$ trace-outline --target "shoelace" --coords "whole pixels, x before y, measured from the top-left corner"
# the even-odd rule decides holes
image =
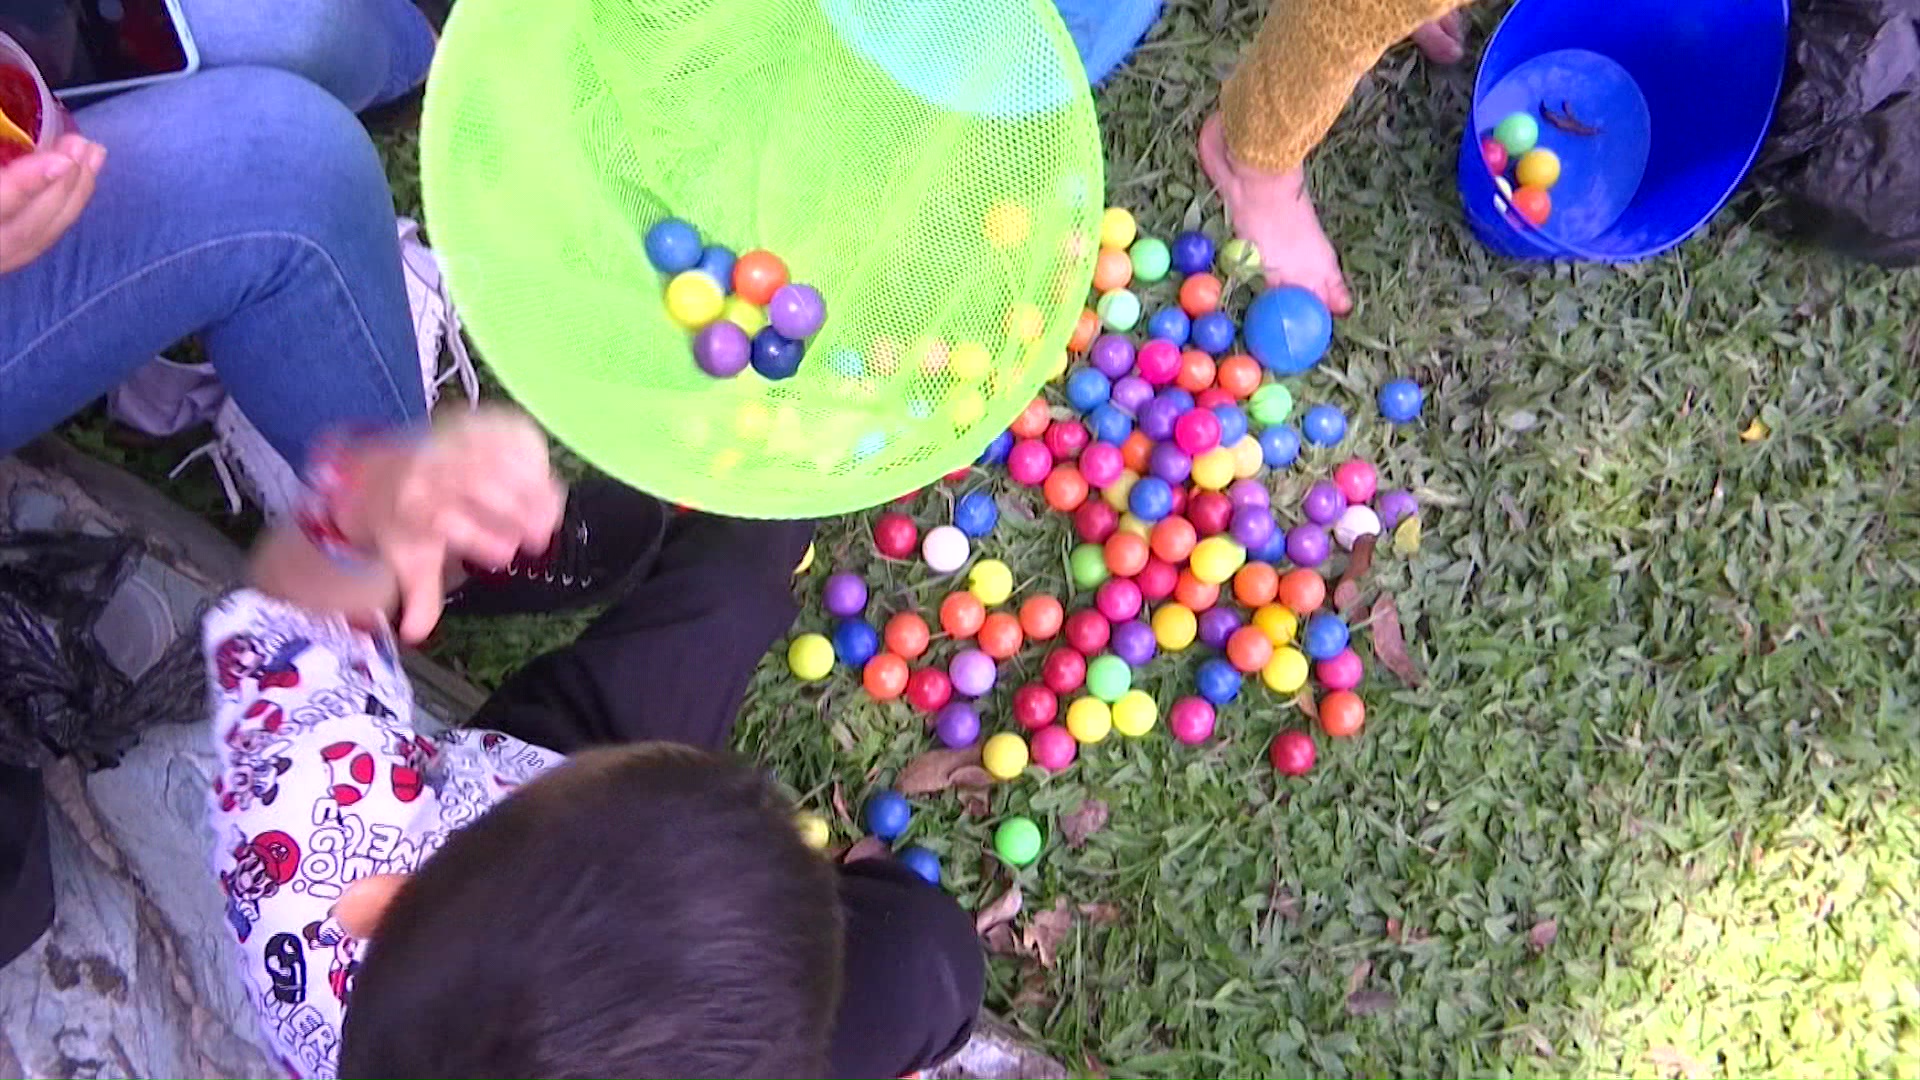
[[[501,570],[478,569],[475,576],[497,579],[522,579],[560,585],[564,588],[590,588],[595,580],[589,552],[590,529],[584,520],[568,519],[562,526],[545,552],[534,557],[517,557]]]

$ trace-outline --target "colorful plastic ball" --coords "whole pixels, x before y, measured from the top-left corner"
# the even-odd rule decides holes
[[[1277,647],[1289,645],[1296,635],[1298,623],[1295,613],[1280,603],[1267,603],[1256,609],[1251,618],[1251,624],[1263,632],[1271,644]]]
[[[1203,582],[1216,586],[1227,581],[1245,562],[1245,552],[1241,545],[1227,537],[1216,535],[1198,541],[1191,555],[1189,567],[1193,574]]]
[[[868,600],[868,592],[866,584],[858,575],[851,572],[843,571],[829,576],[823,587],[823,605],[829,614],[844,618],[856,616],[862,613]]]
[[[1242,238],[1234,238],[1221,245],[1217,260],[1217,269],[1221,274],[1238,277],[1252,276],[1261,273],[1264,268],[1263,261],[1256,245]]]
[[[1210,273],[1201,273],[1188,276],[1182,283],[1178,294],[1180,306],[1190,316],[1195,318],[1219,308],[1222,291],[1222,285],[1218,278]]]
[[[1156,642],[1161,649],[1170,652],[1179,652],[1191,645],[1197,636],[1197,618],[1191,610],[1179,604],[1165,604],[1154,611],[1151,623]]]
[[[1197,348],[1188,348],[1181,352],[1181,368],[1176,377],[1176,385],[1190,393],[1199,394],[1212,387],[1216,373],[1216,364],[1209,354]]]
[[[1154,237],[1139,237],[1128,251],[1133,278],[1146,283],[1155,283],[1165,278],[1172,260],[1166,243]]]
[[[665,292],[665,303],[669,316],[679,325],[690,330],[698,330],[720,318],[725,305],[725,297],[717,281],[696,270],[688,270],[675,275],[670,281]]]
[[[977,563],[970,571],[968,577],[968,589],[984,606],[993,607],[1005,602],[1013,590],[1013,574],[1004,562],[996,559],[985,559]]]
[[[1246,507],[1266,509],[1271,507],[1271,495],[1260,481],[1248,478],[1237,480],[1226,489],[1226,494],[1236,511]]]
[[[1325,660],[1337,655],[1348,647],[1351,633],[1345,622],[1338,616],[1328,612],[1322,612],[1309,618],[1301,633],[1301,650],[1309,658],[1315,660]]]
[[[932,713],[943,707],[950,701],[954,689],[949,676],[936,668],[922,668],[911,671],[904,694],[908,704],[921,711]]]
[[[965,533],[950,525],[939,525],[929,530],[922,542],[921,549],[922,557],[930,569],[938,573],[950,573],[960,568],[967,560],[971,546]]]
[[[1083,685],[1086,671],[1085,656],[1069,645],[1051,650],[1042,661],[1041,677],[1044,684],[1055,693],[1063,695],[1075,691]]]
[[[1078,754],[1078,742],[1067,728],[1061,725],[1050,725],[1033,732],[1030,738],[1031,757],[1033,762],[1050,772],[1060,772],[1071,766]]]
[[[1084,425],[1076,420],[1063,419],[1053,422],[1043,436],[1043,442],[1055,462],[1072,461],[1093,440]]]
[[[1071,513],[1086,501],[1090,489],[1079,469],[1070,462],[1055,466],[1043,483],[1043,496],[1051,508],[1062,513]]]
[[[1322,730],[1331,737],[1341,738],[1352,737],[1359,733],[1364,723],[1365,711],[1363,700],[1351,690],[1337,690],[1323,696],[1319,703],[1319,720]]]
[[[1268,427],[1261,431],[1258,439],[1264,463],[1271,468],[1283,468],[1294,463],[1300,455],[1302,444],[1301,434],[1290,425],[1282,424]]]
[[[1211,269],[1214,261],[1215,249],[1213,241],[1201,232],[1189,231],[1177,235],[1171,246],[1171,256],[1173,268],[1183,275],[1192,275],[1204,273]]]
[[[1098,406],[1087,415],[1086,425],[1095,441],[1117,446],[1123,442],[1132,431],[1133,423],[1130,415],[1111,401]]]
[[[1270,511],[1263,507],[1244,507],[1236,510],[1230,524],[1229,535],[1244,549],[1250,550],[1262,547],[1278,528]]]
[[[733,269],[733,291],[748,302],[763,306],[769,305],[776,293],[789,282],[788,271],[783,261],[769,251],[753,250],[740,255],[735,261]]]
[[[704,372],[717,378],[728,378],[739,374],[748,367],[752,354],[752,343],[746,331],[734,323],[722,320],[709,323],[696,334],[693,344],[693,351],[697,363]]]
[[[1378,513],[1383,529],[1394,529],[1403,519],[1418,515],[1418,503],[1412,493],[1404,490],[1396,490],[1380,496],[1377,505]]]
[[[1241,626],[1238,616],[1231,609],[1216,606],[1200,612],[1198,619],[1198,637],[1203,644],[1213,649],[1222,649],[1231,635]]]
[[[1217,445],[1231,447],[1247,434],[1248,425],[1245,413],[1233,405],[1222,404],[1210,407],[1208,411],[1215,417],[1219,425]]]
[[[1536,147],[1523,155],[1515,167],[1515,181],[1523,187],[1533,187],[1541,189],[1551,189],[1561,176],[1561,163],[1559,157],[1552,150]]]
[[[1303,416],[1301,422],[1301,433],[1307,442],[1317,446],[1331,446],[1337,444],[1345,437],[1347,430],[1347,420],[1338,408],[1326,404],[1313,406]]]
[[[1263,631],[1256,627],[1247,626],[1233,632],[1226,645],[1226,652],[1230,663],[1241,672],[1248,674],[1258,674],[1271,660],[1275,648]]]
[[[1166,341],[1178,346],[1187,345],[1192,328],[1192,320],[1185,312],[1176,307],[1170,307],[1156,312],[1148,319],[1147,332],[1149,338]]]
[[[1334,474],[1334,482],[1348,503],[1363,503],[1371,501],[1375,495],[1377,484],[1377,472],[1370,463],[1359,459],[1350,459],[1337,467]]]
[[[1025,635],[1016,616],[1006,612],[996,612],[988,614],[975,636],[976,643],[982,652],[997,661],[1007,660],[1016,655],[1024,643]]]
[[[1101,219],[1099,231],[1100,246],[1107,249],[1125,250],[1133,243],[1137,234],[1137,223],[1131,212],[1122,207],[1110,207],[1105,210]]]
[[[1132,673],[1127,663],[1116,655],[1100,654],[1089,661],[1085,684],[1089,693],[1100,700],[1110,703],[1114,702],[1131,687]]]
[[[1153,398],[1154,392],[1152,386],[1139,376],[1128,374],[1114,380],[1109,402],[1131,418],[1137,415],[1138,410]]]
[[[1124,470],[1123,456],[1118,446],[1109,442],[1102,441],[1093,443],[1082,452],[1079,459],[1079,471],[1087,483],[1097,488],[1103,488],[1114,482]]]
[[[1100,613],[1111,622],[1119,623],[1135,618],[1142,608],[1143,600],[1139,586],[1130,579],[1115,577],[1103,583],[1096,592],[1095,604]]]
[[[723,319],[737,326],[750,336],[756,334],[768,325],[764,310],[738,296],[729,296],[723,309]],[[858,378],[863,372],[863,362],[857,352],[847,349],[836,353],[834,361],[835,369],[848,378]]]
[[[1276,646],[1272,657],[1261,673],[1262,680],[1269,689],[1278,694],[1294,694],[1305,686],[1309,671],[1308,659],[1297,649],[1289,646]]]
[[[873,534],[876,549],[882,556],[892,559],[902,559],[908,557],[916,547],[919,539],[918,530],[910,516],[897,512],[888,512],[882,514],[874,521]]]
[[[1102,544],[1117,530],[1120,514],[1111,506],[1102,500],[1090,500],[1085,502],[1074,512],[1073,519],[1076,534],[1086,543],[1092,545]],[[1100,561],[1104,567],[1104,555]]]
[[[1349,648],[1328,659],[1317,661],[1314,665],[1314,674],[1320,684],[1330,690],[1352,690],[1359,686],[1364,677],[1364,665],[1357,653]]]
[[[1296,777],[1303,776],[1313,768],[1317,755],[1315,746],[1310,735],[1298,729],[1287,729],[1276,735],[1269,752],[1270,762],[1275,770],[1285,776]]]
[[[826,317],[824,301],[817,289],[807,284],[787,284],[778,289],[767,304],[767,313],[770,325],[788,339],[801,340],[810,337],[821,329]]]
[[[990,775],[1000,780],[1008,780],[1018,777],[1025,769],[1030,759],[1026,743],[1019,735],[1011,732],[1001,732],[989,737],[982,749],[982,763]]]
[[[973,706],[963,702],[950,702],[941,708],[936,715],[935,732],[938,739],[947,747],[956,749],[971,746],[978,740],[981,729],[980,716]]]
[[[1516,159],[1533,149],[1539,139],[1539,126],[1534,117],[1524,111],[1517,111],[1504,117],[1495,127],[1492,135],[1506,150],[1510,158]]]
[[[1149,558],[1148,563],[1134,579],[1141,590],[1144,601],[1150,604],[1159,602],[1172,594],[1178,580],[1179,570],[1170,562],[1155,556]]]
[[[1214,356],[1219,356],[1231,350],[1237,329],[1231,317],[1222,312],[1215,311],[1204,314],[1192,321],[1189,341],[1192,346]]]
[[[1150,555],[1150,548],[1145,536],[1122,529],[1109,538],[1103,546],[1104,557],[1108,569],[1112,574],[1124,577],[1131,577],[1142,569]]]
[[[1330,551],[1329,537],[1326,528],[1307,522],[1287,531],[1286,550],[1288,560],[1302,567],[1315,567],[1324,562]]]
[[[1283,423],[1291,416],[1293,405],[1293,393],[1285,386],[1278,383],[1269,383],[1255,390],[1248,402],[1248,410],[1254,422],[1264,428]]]
[[[766,379],[777,381],[792,377],[798,370],[804,354],[803,343],[787,338],[769,325],[753,335],[750,362],[755,371]]]
[[[1158,475],[1144,477],[1135,482],[1129,493],[1128,506],[1133,514],[1145,521],[1156,522],[1165,517],[1171,511],[1172,489],[1167,480]]]
[[[1399,424],[1410,423],[1418,419],[1424,405],[1424,391],[1419,384],[1409,379],[1395,379],[1383,384],[1377,394],[1378,407],[1382,417],[1392,423]]]
[[[885,626],[883,635],[886,648],[900,657],[911,659],[917,658],[925,652],[930,642],[930,629],[924,619],[914,612],[902,612],[889,619]]]
[[[1550,194],[1543,188],[1522,186],[1515,191],[1512,198],[1513,209],[1530,224],[1537,227],[1543,225],[1550,219],[1552,211],[1552,202]]]
[[[1218,491],[1204,491],[1191,499],[1185,515],[1201,537],[1223,534],[1230,526],[1231,518],[1235,508],[1230,498]]]
[[[1125,509],[1132,485],[1144,472],[1153,442],[1137,430],[1120,443],[1124,467],[1123,475],[1103,490],[1103,497],[1117,509]]]
[[[1001,431],[987,446],[976,460],[977,465],[991,465],[1005,463],[1016,439],[1010,431]]]
[[[1193,574],[1190,568],[1181,572],[1173,594],[1175,601],[1195,612],[1201,612],[1212,609],[1218,602],[1220,590],[1219,585],[1205,582]]]
[[[1155,444],[1149,457],[1148,466],[1153,478],[1170,485],[1183,483],[1191,473],[1192,458],[1170,441],[1163,441]],[[1171,489],[1166,496],[1167,510],[1171,509]]]
[[[1272,602],[1277,594],[1279,575],[1272,566],[1264,562],[1249,562],[1236,572],[1232,580],[1232,589],[1235,601],[1250,610],[1258,609]]]
[[[1327,590],[1324,578],[1314,570],[1302,567],[1290,571],[1281,577],[1278,586],[1277,599],[1286,609],[1299,616],[1306,616],[1317,612],[1326,600]]]
[[[1332,482],[1320,481],[1310,486],[1302,502],[1302,511],[1309,520],[1320,525],[1330,525],[1346,508],[1348,501],[1339,486]]]
[[[1173,382],[1180,370],[1181,348],[1169,340],[1153,339],[1141,345],[1136,355],[1134,371],[1151,385],[1160,386]]]
[[[1374,510],[1364,505],[1352,505],[1347,508],[1331,527],[1334,540],[1344,549],[1351,550],[1362,538],[1378,536],[1382,531],[1382,523]]]
[[[1107,579],[1110,573],[1107,567],[1104,549],[1091,543],[1077,545],[1069,554],[1069,570],[1075,586],[1082,590],[1094,589]]]
[[[1218,446],[1220,442],[1221,428],[1219,418],[1210,411],[1194,408],[1181,415],[1174,424],[1173,437],[1180,450],[1190,455],[1199,455]]]
[[[790,669],[797,679],[808,682],[817,681],[826,677],[831,671],[835,655],[832,643],[823,635],[816,633],[806,633],[796,636],[788,647],[787,658]]]
[[[864,817],[867,830],[876,837],[891,842],[905,833],[911,823],[912,809],[905,797],[894,791],[881,791],[872,797],[866,806]]]
[[[1248,554],[1249,560],[1270,564],[1276,564],[1286,560],[1286,533],[1276,528],[1265,543],[1256,549],[1249,549]]]
[[[1093,656],[1105,648],[1110,638],[1111,623],[1095,609],[1087,608],[1074,612],[1065,622],[1063,632],[1066,643],[1084,656]]]
[[[1136,689],[1130,689],[1118,697],[1111,705],[1110,713],[1113,729],[1123,736],[1137,738],[1145,735],[1152,730],[1158,719],[1158,707],[1153,697],[1144,691]]]
[[[1123,288],[1107,292],[1100,296],[1095,309],[1107,329],[1119,333],[1129,332],[1137,324],[1141,313],[1141,302],[1133,292]]]
[[[1054,464],[1053,455],[1040,439],[1026,438],[1016,442],[1011,449],[1007,462],[1009,475],[1015,482],[1028,486],[1037,486],[1043,483]]]
[[[831,641],[834,654],[840,662],[854,668],[863,667],[880,649],[880,634],[873,626],[862,619],[848,618],[836,624]]]
[[[1111,709],[1108,703],[1096,697],[1081,697],[1072,702],[1067,709],[1065,723],[1066,729],[1078,743],[1090,745],[1103,741],[1110,734],[1112,727]]]
[[[974,699],[990,693],[997,679],[997,667],[992,658],[979,648],[961,650],[950,661],[947,674],[954,692]]]
[[[1044,684],[1032,683],[1020,687],[1012,696],[1011,709],[1017,722],[1028,730],[1037,730],[1054,723],[1058,712],[1058,695]]]
[[[1197,541],[1197,534],[1192,524],[1183,517],[1167,517],[1156,523],[1149,536],[1151,550],[1154,555],[1171,564],[1179,564],[1189,557]]]
[[[1092,368],[1110,379],[1118,378],[1126,374],[1133,366],[1135,358],[1134,346],[1128,338],[1119,334],[1105,334],[1094,340],[1088,352],[1088,358]]]
[[[1111,381],[1107,375],[1092,367],[1075,370],[1066,383],[1065,393],[1070,405],[1084,413],[1107,401],[1111,392]]]
[[[976,491],[962,496],[956,501],[953,513],[953,525],[970,538],[979,538],[990,534],[997,524],[999,513],[996,501],[990,492]]]
[[[1325,305],[1311,290],[1298,286],[1285,286],[1265,291],[1249,305],[1241,329],[1248,352],[1268,370],[1280,376],[1298,375],[1310,369],[1324,357],[1332,339],[1332,317]]]
[[[1014,867],[1024,867],[1035,861],[1040,855],[1043,845],[1043,837],[1040,829],[1031,819],[1021,816],[1016,816],[1007,819],[996,828],[993,841],[996,854],[1001,860]],[[1045,767],[1052,768],[1044,762],[1039,762]],[[1040,760],[1036,753],[1035,760]]]
[[[1191,479],[1197,488],[1207,491],[1221,491],[1233,481],[1235,472],[1235,459],[1232,451],[1224,447],[1216,447],[1194,457],[1191,473]]]
[[[1217,708],[1236,700],[1241,690],[1243,676],[1226,659],[1216,657],[1203,662],[1196,671],[1196,687],[1200,695]]]
[[[818,814],[806,810],[795,814],[794,823],[796,830],[807,847],[816,851],[822,851],[832,842],[832,832],[827,820]]]
[[[1157,650],[1154,632],[1147,624],[1136,619],[1116,623],[1111,630],[1109,649],[1117,657],[1133,668],[1143,667],[1152,660]]]
[[[1130,284],[1133,278],[1132,264],[1124,251],[1102,250],[1097,257],[1091,283],[1094,290],[1102,293],[1124,288]]]
[[[1265,374],[1257,362],[1244,353],[1237,353],[1220,359],[1216,373],[1216,383],[1219,389],[1225,392],[1237,401],[1247,400],[1257,393]]]
[[[1176,740],[1185,745],[1196,746],[1205,743],[1213,734],[1216,721],[1216,713],[1212,705],[1202,698],[1189,696],[1177,699],[1169,709],[1167,719],[1168,729]]]
[[[941,882],[941,866],[938,856],[928,849],[915,845],[910,845],[897,851],[894,856],[897,861],[929,884],[938,887]]]
[[[698,232],[691,224],[676,218],[666,218],[652,226],[645,235],[644,244],[646,256],[655,269],[664,274],[676,274],[693,269],[702,257],[703,249]]]
[[[1490,136],[1481,139],[1480,146],[1483,163],[1493,177],[1502,177],[1506,171],[1510,158],[1506,147],[1497,139]]]

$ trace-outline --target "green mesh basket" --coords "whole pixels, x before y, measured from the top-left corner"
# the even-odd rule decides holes
[[[1083,66],[1049,0],[461,0],[448,23],[428,89],[422,132],[422,177],[430,228],[470,332],[504,387],[573,450],[616,478],[665,498],[715,512],[754,517],[814,517],[877,505],[971,461],[1056,369],[1090,281],[1103,188],[1100,144]],[[771,250],[826,298],[828,317],[795,377],[774,383],[753,372],[715,380],[695,365],[688,333],[666,318],[662,281],[642,249],[646,229],[666,215],[689,220],[710,244]]]

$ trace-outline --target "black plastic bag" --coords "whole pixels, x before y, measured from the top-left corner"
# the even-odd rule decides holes
[[[1889,267],[1920,265],[1920,0],[1794,0],[1790,61],[1775,120],[1758,169],[1758,177],[1784,198],[1769,224],[1789,235]]]

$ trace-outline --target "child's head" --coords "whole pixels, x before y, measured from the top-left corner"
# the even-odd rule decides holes
[[[378,921],[352,991],[339,1066],[342,1077],[730,1077],[822,1075],[838,999],[841,931],[836,876],[828,863],[806,847],[793,826],[793,809],[757,771],[723,757],[665,743],[585,753],[527,786],[454,836],[375,911],[355,916]]]

